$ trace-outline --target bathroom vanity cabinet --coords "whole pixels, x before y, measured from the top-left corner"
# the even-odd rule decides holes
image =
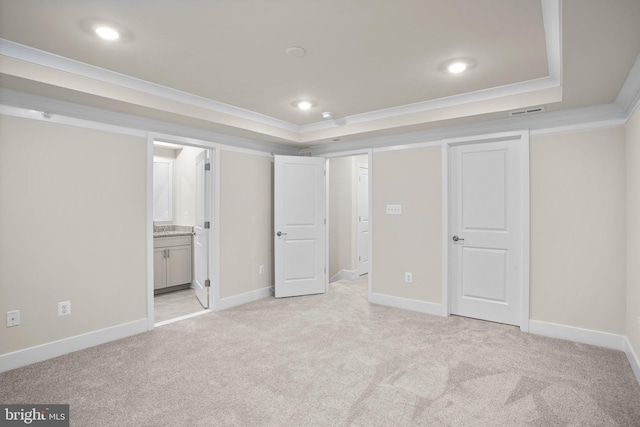
[[[154,238],[154,291],[157,293],[172,287],[179,285],[191,284],[192,280],[192,236],[179,236],[177,237],[158,237]]]

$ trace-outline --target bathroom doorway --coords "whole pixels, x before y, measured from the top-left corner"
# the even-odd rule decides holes
[[[155,138],[153,144],[153,311],[154,326],[159,326],[204,313],[210,308],[210,276],[211,206],[213,182],[212,171],[213,150],[200,146],[183,144],[167,139]]]

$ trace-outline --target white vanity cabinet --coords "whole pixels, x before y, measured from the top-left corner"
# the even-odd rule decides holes
[[[192,281],[192,236],[178,236],[176,237],[160,237],[154,238],[154,291],[160,291],[166,288],[178,285],[190,284]]]

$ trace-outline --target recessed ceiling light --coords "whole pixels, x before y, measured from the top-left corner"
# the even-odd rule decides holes
[[[97,26],[94,30],[97,35],[103,39],[110,41],[114,41],[119,39],[120,37],[120,33],[115,29],[111,27],[107,26]]]
[[[457,58],[445,62],[439,66],[440,71],[444,72],[448,74],[459,74],[469,70],[473,68],[477,65],[477,61],[472,58]]]
[[[312,103],[308,101],[300,101],[297,103],[297,107],[301,110],[306,111],[304,110],[308,110],[312,107]]]
[[[305,55],[306,53],[305,49],[304,49],[300,47],[297,47],[293,46],[295,47],[290,47],[285,50],[286,54],[291,57],[300,57]]]
[[[323,118],[328,119],[334,118],[333,117],[333,113],[329,112],[323,112],[322,115]]]
[[[447,68],[448,71],[455,74],[460,73],[466,70],[467,68],[467,64],[463,62],[457,61],[459,62],[454,62],[450,64]]]

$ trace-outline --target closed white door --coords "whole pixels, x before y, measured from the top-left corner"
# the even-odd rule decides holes
[[[357,184],[357,206],[358,222],[357,226],[358,252],[358,266],[357,275],[363,275],[369,272],[369,232],[369,187],[368,166],[364,165],[358,165]]]
[[[449,161],[450,191],[450,229],[449,242],[451,267],[450,272],[451,303],[450,310],[453,314],[519,326],[521,321],[522,270],[522,189],[521,146],[520,139],[451,146]]]
[[[326,236],[325,159],[321,158],[284,156],[275,156],[274,185],[274,230],[275,298],[324,293],[326,284]]]
[[[210,163],[208,159],[208,150],[204,150],[196,157],[196,179],[195,210],[194,263],[194,285],[196,296],[201,304],[205,309],[209,307],[209,271],[208,252],[210,233],[210,194],[209,187]]]

